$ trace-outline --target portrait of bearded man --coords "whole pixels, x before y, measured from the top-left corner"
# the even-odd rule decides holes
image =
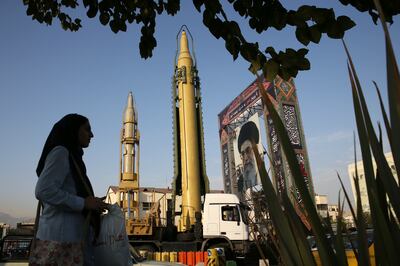
[[[238,150],[240,154],[242,161],[243,169],[242,173],[243,177],[240,181],[244,183],[242,184],[237,185],[240,187],[243,187],[244,190],[257,184],[257,176],[258,174],[257,167],[252,147],[252,143],[257,144],[259,143],[259,131],[255,123],[251,121],[247,122],[241,127],[237,143],[238,143]]]

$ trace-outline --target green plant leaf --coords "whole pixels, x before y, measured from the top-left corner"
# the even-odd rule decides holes
[[[388,98],[390,114],[390,118],[393,136],[399,136],[400,136],[400,80],[399,69],[395,57],[392,45],[390,40],[389,33],[387,33],[386,38],[386,50],[387,70]],[[399,176],[400,170],[400,137],[393,137],[392,140],[393,146],[392,150],[393,156],[397,171],[397,175]],[[396,216],[400,219],[398,215]]]
[[[392,143],[392,131],[389,120],[387,116],[387,114],[385,110],[381,95],[379,88],[376,82],[374,80],[373,83],[376,89],[379,100],[381,111],[384,121],[387,134],[389,143],[391,147],[392,150],[394,150],[394,147]]]
[[[238,56],[240,49],[240,41],[235,37],[232,38],[227,40],[225,44],[226,49],[232,54],[233,60],[236,60]]]
[[[399,70],[393,48],[389,32],[386,24],[386,20],[381,6],[379,0],[374,0],[375,6],[378,11],[385,36],[386,57],[388,96],[389,107],[390,115],[390,119],[392,130],[393,136],[400,136],[400,77]],[[398,177],[400,173],[400,137],[395,137],[391,139],[393,143],[392,152],[394,161],[397,171]],[[396,216],[400,219],[399,215]]]
[[[279,69],[279,65],[275,60],[271,59],[264,64],[263,71],[265,78],[269,81],[273,81],[275,78],[277,74]]]
[[[343,217],[343,213],[344,199],[342,204],[341,200],[340,193],[340,191],[339,190],[338,199],[338,215],[336,220],[337,222],[336,233],[335,242],[334,240],[335,250],[336,254],[341,265],[348,265],[345,249],[343,241],[342,233],[343,221],[342,222]]]
[[[344,32],[341,26],[338,22],[335,21],[328,25],[327,31],[327,35],[331,38],[335,39],[339,39],[343,38],[344,34]]]
[[[350,56],[346,46],[345,45],[346,52],[348,56],[350,63],[351,69],[352,69],[351,73],[353,76],[354,88],[356,91],[356,98],[359,102],[361,110],[361,114],[363,117],[363,121],[365,128],[367,131],[367,140],[369,141],[376,163],[381,174],[380,176],[383,182],[387,194],[394,207],[394,210],[398,218],[400,218],[400,190],[394,177],[391,171],[382,149],[379,144],[376,134],[373,127],[366,103],[365,98],[361,89],[360,83]],[[374,175],[372,170],[372,172],[372,178]]]
[[[97,5],[90,5],[88,10],[87,12],[87,16],[90,18],[92,18],[96,16],[98,11],[98,9]]]
[[[319,43],[320,39],[321,39],[321,35],[322,35],[320,30],[317,24],[314,25],[310,27],[309,28],[310,40],[315,43]]]
[[[298,17],[299,15],[302,19],[307,20],[311,19],[312,16],[314,12],[315,8],[315,6],[311,6],[303,5],[304,6],[300,6],[297,11]]]
[[[297,50],[297,55],[301,57],[303,57],[308,53],[308,49],[304,48],[300,48],[302,49]]]
[[[204,0],[193,0],[193,3],[195,7],[198,12],[201,12],[201,7],[204,3]]]
[[[317,265],[311,251],[309,244],[307,241],[307,237],[304,232],[304,226],[299,219],[299,217],[294,208],[287,194],[285,192],[282,196],[283,204],[287,218],[292,229],[292,230],[298,251],[301,257],[302,265]]]
[[[364,119],[362,113],[355,81],[356,75],[351,75],[355,72],[351,57],[343,40],[346,53],[350,63],[348,66],[349,76],[350,78],[353,96],[353,103],[355,111],[357,128],[358,128],[359,139],[362,153],[363,163],[368,194],[368,197],[370,205],[372,219],[374,224],[375,232],[377,239],[376,249],[377,253],[377,258],[381,258],[383,262],[387,260],[397,263],[396,254],[394,250],[394,244],[389,232],[387,222],[382,218],[384,217],[377,201],[378,197],[374,177],[368,137],[366,131]],[[349,70],[351,65],[353,71]]]
[[[358,252],[359,256],[358,257],[358,263],[361,265],[370,265],[370,262],[368,250],[368,245],[366,234],[366,226],[364,217],[364,213],[362,207],[361,197],[359,183],[359,178],[357,174],[354,178],[353,178],[356,190],[357,206],[357,234]],[[357,164],[355,167],[357,168]]]
[[[277,234],[280,240],[279,243],[279,249],[281,253],[281,257],[285,265],[301,265],[301,259],[294,241],[294,237],[288,221],[284,214],[280,203],[272,184],[263,162],[260,156],[256,145],[253,143],[253,150],[257,164],[263,189],[267,202],[273,223]]]
[[[306,46],[310,43],[310,36],[309,31],[307,27],[297,27],[295,33],[297,40],[301,43]]]
[[[342,188],[344,192],[345,196],[346,199],[351,212],[354,220],[355,222],[356,224],[357,222],[357,217],[356,217],[354,209],[351,203],[350,199],[346,190],[343,183],[341,178],[338,172],[337,171],[337,175],[340,182]]]
[[[354,78],[354,87],[357,91],[357,97],[358,97],[361,109],[361,114],[363,117],[364,124],[367,131],[367,139],[368,139],[377,165],[380,172],[380,176],[386,192],[392,204],[394,212],[396,213],[397,217],[400,217],[400,190],[393,175],[382,149],[380,145],[372,124],[367,105],[361,87],[360,82],[355,71],[354,67],[350,61],[352,67],[352,71]],[[374,176],[373,171],[371,176]]]
[[[102,12],[99,17],[99,19],[102,25],[107,25],[109,21],[110,17],[108,13],[106,12]]]
[[[303,200],[304,208],[308,215],[310,223],[314,232],[319,254],[322,262],[325,265],[338,265],[338,262],[328,241],[326,240],[323,228],[315,207],[313,199],[311,197],[306,184],[300,170],[297,159],[283,123],[266,93],[263,89],[261,83],[257,82],[264,106],[266,107],[272,119],[281,144],[288,162],[292,176]],[[258,80],[260,80],[259,76],[257,75]]]
[[[337,21],[340,26],[344,31],[348,30],[352,28],[356,25],[354,21],[352,21],[349,17],[345,16],[339,16],[338,18],[337,16]]]
[[[301,58],[298,62],[297,65],[300,71],[301,70],[309,70],[310,68],[310,64],[309,60],[305,58]]]

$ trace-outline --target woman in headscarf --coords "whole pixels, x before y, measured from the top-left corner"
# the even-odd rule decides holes
[[[94,238],[100,232],[100,215],[108,206],[99,198],[95,197],[90,181],[86,174],[86,168],[82,158],[83,154],[83,148],[87,148],[93,135],[89,121],[86,117],[78,114],[68,114],[54,125],[45,143],[36,171],[39,178],[35,189],[36,198],[42,203],[43,209],[39,219],[35,247],[30,258],[30,265],[93,265],[93,252],[92,245]]]

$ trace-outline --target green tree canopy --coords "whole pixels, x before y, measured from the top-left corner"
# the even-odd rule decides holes
[[[307,5],[300,6],[297,10],[287,10],[279,0],[228,0],[226,5],[231,5],[236,12],[247,21],[250,28],[258,33],[266,32],[270,27],[280,31],[289,26],[296,27],[295,34],[298,41],[306,46],[311,42],[318,44],[323,34],[334,39],[341,39],[346,31],[356,25],[348,16],[336,16],[333,9],[323,8]],[[225,42],[225,47],[235,60],[239,55],[251,64],[250,70],[254,72],[262,70],[266,79],[271,80],[278,74],[285,79],[296,76],[299,71],[310,69],[310,63],[306,56],[308,49],[304,48],[297,50],[290,48],[278,52],[272,47],[262,47],[257,43],[248,42],[242,33],[240,25],[236,21],[229,19],[219,0],[193,0],[193,5],[203,17],[203,23],[215,38],[222,38]],[[127,30],[127,24],[137,23],[141,28],[141,36],[139,44],[141,57],[146,59],[152,56],[153,49],[158,45],[154,37],[157,15],[166,14],[173,16],[180,11],[180,0],[82,0],[88,18],[98,17],[101,24],[108,25],[114,33]],[[79,8],[78,0],[22,0],[27,7],[26,14],[39,22],[51,25],[54,19],[59,20],[64,30],[76,31],[82,27],[80,18],[70,18],[65,10],[69,8]],[[368,12],[376,24],[378,16],[373,0],[338,0],[344,5],[351,5],[361,12]],[[393,16],[400,13],[400,1],[386,0],[381,0],[387,22],[393,23]]]

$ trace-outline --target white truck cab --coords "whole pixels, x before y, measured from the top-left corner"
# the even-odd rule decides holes
[[[249,231],[246,219],[240,208],[240,202],[237,196],[233,194],[211,193],[205,195],[205,199],[203,209],[202,221],[203,225],[203,236],[205,239],[210,238],[214,238],[218,236],[222,236],[227,238],[232,241],[243,240],[249,240]]]

